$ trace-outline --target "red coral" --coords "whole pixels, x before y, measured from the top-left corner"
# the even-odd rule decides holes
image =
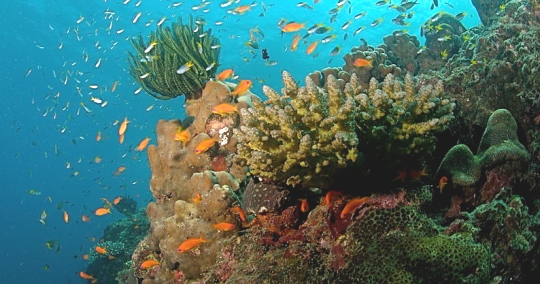
[[[227,169],[228,167],[228,163],[225,155],[219,155],[214,157],[213,156],[211,163],[211,169],[214,171],[223,171]]]
[[[504,186],[508,186],[510,184],[509,179],[506,175],[498,173],[497,171],[491,171],[487,179],[487,181],[484,185],[481,190],[481,198],[480,202],[483,203],[491,202]]]

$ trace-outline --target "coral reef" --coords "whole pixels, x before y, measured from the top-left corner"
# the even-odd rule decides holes
[[[116,210],[123,214],[127,217],[131,217],[137,213],[137,203],[134,199],[127,195],[123,195],[120,200],[117,204],[113,204]]]
[[[88,259],[89,263],[87,271],[102,283],[116,283],[117,276],[121,279],[127,278],[129,274],[125,269],[124,264],[131,259],[131,255],[141,240],[147,234],[149,226],[148,220],[144,208],[136,210],[136,212],[125,218],[116,221],[106,227],[104,231],[103,236],[100,241],[90,248],[88,252]],[[96,251],[97,246],[106,249],[108,253],[101,254]]]
[[[480,180],[482,169],[488,169],[492,168],[496,165],[509,161],[517,161],[526,165],[529,159],[529,154],[525,148],[519,141],[517,135],[517,124],[510,112],[504,109],[498,109],[490,117],[480,143],[476,157],[466,145],[460,144],[453,147],[447,154],[442,161],[436,175],[437,177],[446,176],[451,179],[452,183],[459,186],[470,186]]]
[[[484,27],[474,28],[462,34],[463,44],[458,54],[450,59],[439,75],[430,72],[430,76],[444,77],[446,91],[453,93],[462,110],[462,114],[468,124],[482,125],[494,110],[502,108],[508,109],[514,116],[520,126],[525,127],[526,115],[526,110],[537,98],[537,91],[540,87],[540,79],[533,75],[540,67],[540,61],[536,60],[540,51],[537,39],[540,35],[540,23],[535,13],[533,4],[527,2],[513,0],[506,1],[504,10],[500,10],[499,4],[492,8],[499,11],[495,21]],[[490,5],[502,1],[481,1]],[[479,10],[480,15],[487,10]]]
[[[135,49],[135,53],[129,53],[129,61],[130,73],[146,92],[159,99],[169,99],[184,95],[189,99],[200,97],[202,89],[207,81],[214,76],[218,65],[219,51],[219,40],[211,34],[211,29],[204,31],[204,20],[195,20],[190,16],[187,24],[183,24],[181,18],[170,27],[159,26],[156,32],[152,32],[149,37],[149,41],[145,42],[142,36],[133,39],[132,43]]]
[[[163,283],[173,281],[194,281],[200,278],[203,272],[211,267],[215,262],[219,248],[233,237],[240,227],[240,222],[230,209],[238,200],[238,192],[241,180],[245,178],[245,169],[228,163],[236,149],[236,139],[230,134],[237,123],[237,113],[231,114],[227,123],[221,123],[212,112],[212,107],[221,103],[231,101],[230,88],[220,82],[208,82],[199,99],[190,101],[190,105],[186,108],[187,114],[195,117],[192,124],[187,128],[193,137],[185,143],[174,139],[181,122],[177,120],[159,121],[157,127],[157,145],[150,145],[147,151],[152,172],[150,188],[156,201],[149,204],[146,211],[151,223],[149,234],[139,245],[133,256],[132,269],[137,278],[144,279],[145,283]],[[177,249],[181,243],[191,238],[200,238],[210,240],[191,251],[179,253]],[[138,267],[149,257],[162,260],[160,264],[149,271]],[[195,151],[199,144],[209,138],[216,139],[216,145],[202,153]],[[221,171],[213,171],[212,160],[218,156],[227,166]],[[216,224],[225,222],[236,225],[234,229],[229,231],[220,231],[214,228]],[[241,102],[237,104],[241,110],[258,99],[251,100],[251,94],[245,94]]]
[[[436,139],[434,134],[445,129],[453,118],[453,113],[454,104],[447,99],[442,98],[443,89],[441,81],[434,86],[430,85],[418,87],[414,85],[411,76],[407,75],[403,84],[391,75],[387,75],[385,80],[381,85],[372,77],[368,90],[355,96],[358,105],[356,112],[357,135],[361,138],[359,144],[360,151],[364,153],[368,164],[385,164],[387,168],[396,168],[404,164],[418,164],[421,160],[426,160],[433,151]]]
[[[242,124],[239,129],[235,129],[235,133],[238,137],[238,160],[244,160],[253,175],[276,182],[284,182],[289,185],[314,186],[328,186],[332,181],[332,176],[337,169],[342,168],[356,161],[358,153],[356,149],[358,141],[355,131],[354,116],[355,102],[353,96],[342,94],[332,76],[329,80],[326,91],[317,87],[308,76],[305,87],[298,87],[291,75],[284,71],[283,76],[284,87],[282,96],[268,86],[263,86],[263,91],[268,98],[264,104],[258,102],[251,108],[241,110]]]
[[[522,276],[529,275],[531,268],[539,265],[538,260],[539,252],[533,249],[538,246],[537,242],[540,231],[540,214],[537,209],[533,216],[529,207],[525,206],[523,198],[517,195],[512,195],[512,187],[505,187],[498,193],[493,201],[479,206],[472,212],[463,214],[448,227],[447,234],[451,235],[457,232],[470,235],[478,242],[483,244],[493,252],[493,264],[494,270],[499,272],[498,277],[521,283],[528,283]],[[530,261],[531,265],[523,265],[523,261]]]
[[[317,88],[308,75],[305,87],[298,87],[288,73],[283,72],[284,87],[282,97],[267,86],[263,90],[269,99],[264,104],[256,103],[254,108],[249,108],[241,112],[243,125],[235,132],[238,137],[238,158],[246,161],[252,174],[271,181],[306,187],[324,187],[331,184],[336,170],[353,164],[360,153],[364,159],[393,167],[405,163],[404,158],[416,161],[429,155],[433,149],[435,138],[434,133],[444,130],[453,117],[452,113],[454,105],[447,99],[442,99],[442,85],[420,87],[416,89],[410,76],[406,76],[404,86],[389,73],[383,83],[379,84],[376,79],[372,78],[368,88],[364,93],[354,73],[342,92],[333,75],[329,76],[325,88]]]

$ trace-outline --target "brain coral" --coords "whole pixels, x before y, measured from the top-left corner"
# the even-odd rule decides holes
[[[505,161],[529,161],[529,155],[526,149],[519,141],[517,135],[517,124],[512,115],[508,110],[500,109],[492,113],[487,123],[486,129],[480,142],[477,155],[475,156],[466,145],[459,144],[450,149],[444,158],[438,170],[437,176],[447,175],[452,178],[452,182],[457,185],[466,186],[475,184],[480,178],[482,168],[489,168]]]

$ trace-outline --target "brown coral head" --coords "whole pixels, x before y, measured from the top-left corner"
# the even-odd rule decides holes
[[[248,213],[276,212],[290,201],[289,192],[285,187],[279,185],[261,182],[256,178],[252,178],[249,182],[243,195],[244,210]]]

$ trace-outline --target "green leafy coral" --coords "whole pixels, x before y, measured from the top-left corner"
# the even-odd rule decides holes
[[[254,108],[242,109],[241,113],[243,125],[236,132],[239,138],[238,149],[238,158],[247,161],[252,174],[275,181],[283,181],[290,185],[315,186],[324,186],[329,184],[336,169],[345,167],[357,159],[357,151],[358,139],[355,133],[355,123],[354,116],[355,102],[352,96],[348,96],[341,92],[334,77],[329,78],[326,90],[317,87],[310,78],[306,76],[306,87],[299,87],[289,73],[284,71],[282,75],[285,86],[282,90],[282,96],[268,86],[264,86],[263,91],[268,98],[264,104],[253,100]]]
[[[488,168],[506,161],[529,161],[529,155],[526,149],[519,141],[517,135],[517,124],[512,115],[507,109],[500,109],[493,112],[489,118],[478,149],[476,157],[466,145],[459,144],[450,149],[444,158],[438,170],[437,176],[445,175],[451,177],[453,183],[462,186],[470,186],[477,182],[480,178],[482,169]]]
[[[215,75],[219,57],[219,40],[211,34],[211,29],[204,31],[204,20],[194,20],[189,16],[188,24],[183,24],[181,18],[169,27],[158,27],[157,31],[150,34],[149,41],[145,42],[142,36],[133,39],[132,43],[135,49],[135,53],[129,53],[129,61],[130,73],[146,92],[159,99],[170,99],[184,94],[188,98],[195,98],[199,96],[206,81]],[[189,64],[193,64],[190,69],[181,74],[176,73],[178,69]]]

